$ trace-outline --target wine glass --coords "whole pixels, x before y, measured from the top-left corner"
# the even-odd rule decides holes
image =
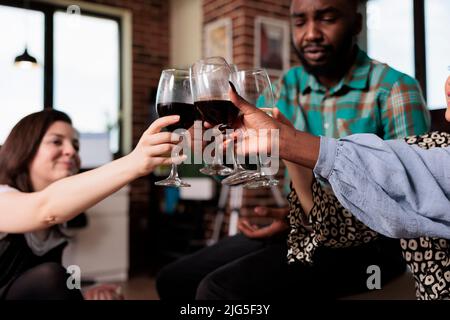
[[[259,171],[245,169],[242,165],[236,158],[235,154],[233,154],[233,172],[227,177],[220,182],[225,185],[233,186],[248,182],[254,178],[259,177]],[[230,65],[233,71],[231,75],[231,82],[236,83],[239,81],[239,76],[246,73],[238,74],[239,70],[235,64]],[[232,148],[232,152],[234,152]]]
[[[220,57],[211,57],[199,60],[192,65],[190,69],[191,83],[194,104],[201,116],[203,121],[207,122],[214,126],[213,130],[219,133],[215,137],[215,139],[222,139],[222,134],[227,128],[231,128],[233,123],[237,118],[239,111],[230,100],[229,95],[229,81],[232,70],[224,58]],[[222,155],[221,148],[215,148],[214,157],[211,164],[206,161],[206,165],[200,170],[203,174],[212,175],[220,175],[224,176],[233,173],[232,169],[222,164]]]
[[[232,71],[233,72],[238,72],[239,70],[237,65],[235,64],[229,64]]]
[[[167,127],[168,131],[176,131],[182,135],[184,134],[180,129],[184,129],[184,132],[191,127],[196,119],[196,110],[194,106],[192,96],[190,84],[190,76],[188,70],[172,69],[167,69],[162,71],[158,87],[156,99],[156,110],[158,117],[162,117],[172,115],[180,115],[180,121]],[[190,187],[190,185],[179,178],[176,164],[172,164],[171,171],[169,177],[163,180],[156,182],[155,185],[162,186],[185,187]]]
[[[274,105],[274,97],[271,82],[267,72],[263,69],[253,69],[240,71],[233,74],[232,79],[238,92],[245,100],[261,109],[269,115],[272,116],[272,109]],[[273,178],[269,172],[269,168],[266,161],[258,154],[256,161],[257,168],[256,172],[243,172],[235,178],[240,183],[245,182],[244,188],[254,189],[264,187],[269,187],[278,185],[279,181]],[[233,184],[233,181],[229,181]]]

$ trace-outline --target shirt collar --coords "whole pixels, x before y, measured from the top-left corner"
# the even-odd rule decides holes
[[[366,88],[368,83],[371,66],[371,61],[367,54],[358,47],[355,60],[353,64],[347,73],[340,82],[329,90],[331,95],[341,90],[345,86],[355,89],[359,89],[361,90]],[[308,89],[314,91],[321,91],[326,92],[326,88],[321,84],[317,81],[316,77],[310,74],[306,73],[306,76],[302,84],[302,93],[305,93]]]

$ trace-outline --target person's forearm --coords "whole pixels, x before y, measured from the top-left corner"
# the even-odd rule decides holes
[[[328,180],[339,202],[359,220],[373,230],[392,238],[415,238],[423,236],[450,238],[450,219],[448,214],[450,206],[448,195],[450,190],[448,177],[444,174],[450,170],[450,148],[432,148],[428,150],[421,149],[416,146],[410,146],[402,140],[391,140],[385,141],[373,134],[355,134],[338,140],[327,138],[321,138],[321,148],[319,160],[313,171],[316,175]]]
[[[50,225],[62,223],[70,219],[89,208],[119,189],[137,177],[138,173],[134,169],[127,156],[121,158],[96,169],[57,181],[41,191],[41,209],[39,212],[38,222]]]
[[[311,186],[314,178],[312,170],[289,161],[284,161],[290,177],[292,182],[292,185],[297,195],[304,212],[307,214],[309,213],[313,206],[313,200]]]
[[[283,159],[308,168],[312,169],[314,168],[319,156],[320,146],[320,138],[304,132],[298,131],[290,127],[283,125],[280,130],[280,143],[279,147],[280,157]]]
[[[119,189],[140,175],[130,156],[126,156],[93,170],[56,181],[41,191],[29,193],[19,192],[8,192],[0,195],[0,209],[7,214],[0,215],[0,232],[13,233],[25,233],[47,228],[52,225],[62,223],[71,219]]]

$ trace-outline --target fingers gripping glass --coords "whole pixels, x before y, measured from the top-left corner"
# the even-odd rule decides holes
[[[189,70],[168,69],[162,71],[158,87],[156,101],[156,111],[159,117],[174,115],[180,115],[180,121],[167,127],[168,131],[176,131],[181,134],[191,127],[196,119],[196,111],[193,102],[190,84]],[[179,178],[176,164],[172,164],[171,171],[169,177],[161,181],[156,182],[155,184],[161,186],[186,187],[190,187],[190,185]],[[176,129],[178,129],[185,129],[182,131]]]
[[[238,92],[246,101],[258,107],[271,116],[274,103],[274,99],[272,87],[270,80],[266,71],[262,69],[253,69],[251,70],[238,71],[232,75],[232,80],[235,85]],[[258,154],[256,158],[257,171],[252,171],[246,170],[237,172],[236,175],[233,175],[223,180],[222,183],[232,185],[244,183],[244,187],[253,189],[258,188],[276,186],[279,182],[271,176],[268,157]]]

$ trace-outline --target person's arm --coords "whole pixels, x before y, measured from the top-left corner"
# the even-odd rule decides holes
[[[311,185],[312,185],[314,179],[313,171],[309,168],[287,161],[284,161],[285,164],[290,176],[293,188],[296,193],[304,212],[308,215],[311,210],[313,206],[313,202]]]
[[[13,233],[23,233],[46,228],[52,225],[59,224],[72,218],[108,196],[136,178],[150,173],[159,164],[169,164],[175,161],[179,162],[182,158],[171,158],[170,154],[175,145],[174,139],[179,139],[169,132],[160,132],[163,127],[177,122],[180,116],[172,116],[157,119],[142,136],[136,147],[130,154],[96,169],[59,180],[50,185],[42,191],[29,193],[17,192],[5,192],[0,194],[0,232]]]
[[[243,114],[242,126],[257,130],[261,128],[280,130],[279,149],[280,158],[310,168],[314,168],[315,173],[329,181],[338,200],[361,221],[374,230],[387,236],[398,238],[413,238],[423,236],[433,236],[450,239],[450,147],[425,150],[407,144],[402,140],[385,141],[372,134],[357,134],[339,140],[323,137],[319,138],[296,130],[276,121],[245,101],[234,93],[230,93],[233,102]],[[266,147],[271,145],[259,145],[250,139],[244,139],[240,142],[248,146],[237,149],[256,151],[262,146]]]
[[[450,238],[450,148],[438,148],[427,150],[423,150],[416,146],[411,146],[401,140],[384,141],[375,135],[369,134],[358,134],[337,140],[322,137],[320,144],[320,154],[314,170],[316,174],[329,181],[338,200],[355,216],[372,229],[387,236],[395,238],[414,238],[422,236],[428,236]]]
[[[313,206],[312,192],[311,187],[314,178],[313,173],[311,169],[286,160],[284,160],[285,165],[292,183],[292,187],[296,193],[301,206],[306,214],[310,214],[309,213]],[[278,108],[274,108],[272,114],[273,112],[273,118],[282,123],[295,130],[295,128],[291,121],[286,118],[282,112]]]
[[[357,134],[338,140],[324,137],[318,138],[302,132],[294,131],[287,127],[280,127],[280,157],[284,159],[309,168],[314,168],[315,173],[329,181],[338,200],[346,208],[357,218],[370,228],[386,236],[397,238],[413,238],[423,236],[450,238],[450,147],[425,150],[407,144],[402,140],[391,140],[385,141],[372,134]]]
[[[280,126],[280,144],[279,149],[280,157],[283,159],[308,168],[314,168],[319,156],[320,144],[320,137],[314,136],[310,134],[293,129],[283,125],[284,126]]]

